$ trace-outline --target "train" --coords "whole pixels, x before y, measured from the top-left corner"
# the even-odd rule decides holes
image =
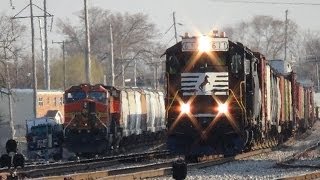
[[[231,155],[255,149],[274,146],[295,134],[300,130],[304,131],[313,125],[315,120],[314,113],[314,89],[312,84],[306,84],[297,81],[297,75],[293,71],[281,72],[271,65],[263,54],[253,51],[239,42],[233,42],[223,33],[215,31],[208,35],[190,36],[186,34],[181,41],[170,47],[164,53],[166,60],[166,94],[165,98],[167,129],[167,145],[170,152],[192,158],[216,154]]]
[[[141,143],[153,141],[161,141],[165,134],[165,113],[164,96],[163,92],[149,89],[137,88],[124,88],[120,89],[112,86],[108,86],[100,84],[93,85],[87,84],[80,84],[69,88],[65,90],[65,102],[64,109],[65,113],[64,132],[64,145],[68,150],[77,154],[106,154],[116,150]]]

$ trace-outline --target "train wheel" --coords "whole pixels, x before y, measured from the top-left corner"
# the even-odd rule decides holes
[[[21,154],[15,154],[13,158],[13,164],[15,168],[19,167],[23,168],[24,166],[25,160],[23,155]]]
[[[189,163],[197,163],[198,161],[198,156],[192,155],[186,155],[185,157],[185,161]]]
[[[10,168],[11,166],[11,157],[7,154],[3,154],[0,158],[0,166],[1,168],[6,167]]]
[[[11,152],[16,153],[17,151],[17,142],[15,140],[11,139],[9,139],[6,143],[6,150],[8,154]]]

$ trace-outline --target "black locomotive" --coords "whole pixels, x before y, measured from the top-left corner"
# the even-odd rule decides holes
[[[271,66],[263,55],[258,52],[254,52],[240,43],[230,41],[222,32],[220,36],[216,31],[213,35],[190,37],[186,35],[181,41],[166,50],[166,85],[167,91],[165,100],[167,113],[166,113],[168,133],[167,145],[171,152],[188,156],[198,157],[203,155],[222,154],[229,155],[256,148],[270,147],[291,136],[296,130],[308,128],[314,122],[314,104],[313,99],[314,91],[312,85],[307,86],[297,82],[295,73],[291,71],[281,72]]]

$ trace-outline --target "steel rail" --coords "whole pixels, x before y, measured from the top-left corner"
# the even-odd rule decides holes
[[[300,152],[296,153],[289,157],[275,164],[279,167],[288,168],[315,168],[319,169],[320,167],[320,165],[302,164],[294,164],[292,163],[298,160],[298,158],[299,158],[308,152],[314,150],[320,146],[320,141]]]
[[[112,166],[124,161],[136,161],[142,159],[158,157],[165,157],[169,155],[169,151],[163,150],[161,151],[156,151],[141,153],[134,153],[126,155],[120,155],[95,159],[91,159],[61,163],[57,163],[38,166],[26,166],[25,168],[19,169],[15,172],[19,178],[33,178],[49,176],[56,175],[60,175],[77,172],[84,172]],[[9,173],[7,169],[2,169],[0,173]]]
[[[104,179],[139,179],[156,177],[163,176],[167,176],[172,174],[172,162],[165,162],[163,163],[158,163],[145,165],[136,167],[132,167],[120,169],[110,170],[99,171],[86,173],[80,173],[62,176],[42,177],[42,179],[51,180],[55,180],[70,179],[74,180],[81,179],[99,179],[97,178]],[[221,157],[214,157],[210,160],[202,161],[204,162],[194,163],[188,164],[188,168],[203,168],[222,164],[235,161],[271,151],[271,147],[267,149],[264,149],[252,151],[240,154],[235,156],[223,158]]]

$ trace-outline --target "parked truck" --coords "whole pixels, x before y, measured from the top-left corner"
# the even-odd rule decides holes
[[[49,117],[43,117],[41,118],[37,118],[26,120],[26,134],[28,154],[27,155],[28,159],[38,160],[43,159],[47,160],[52,159],[57,160],[61,158],[62,151],[63,133],[63,127],[61,123],[53,118]]]

